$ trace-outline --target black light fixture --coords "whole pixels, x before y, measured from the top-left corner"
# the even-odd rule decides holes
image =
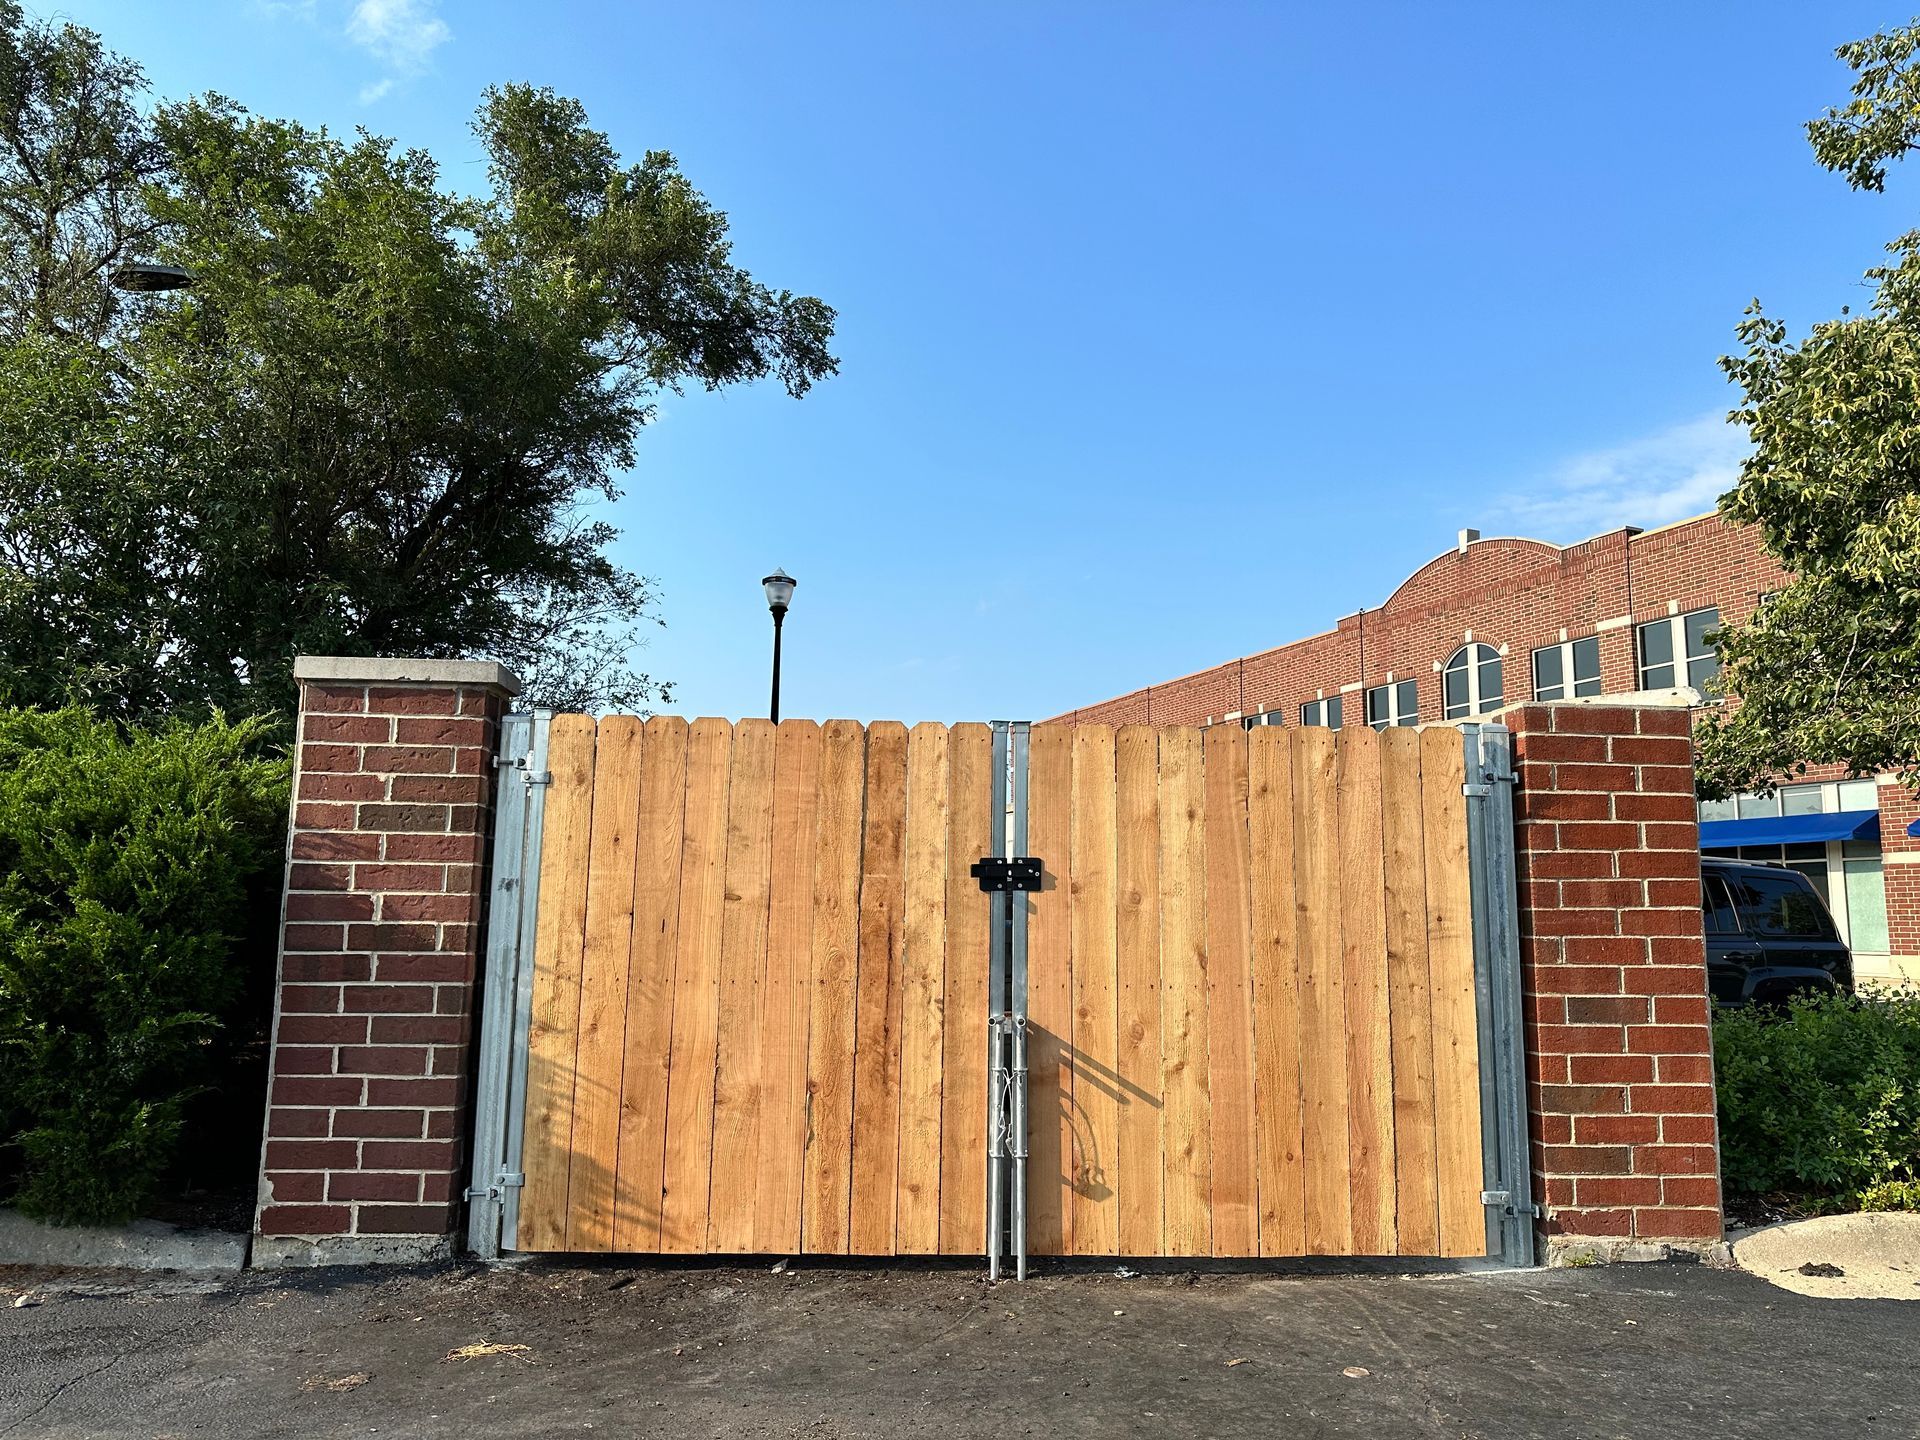
[[[119,267],[110,273],[110,283],[116,288],[127,292],[146,293],[175,290],[191,287],[195,282],[195,276],[182,267],[142,262],[134,262]]]
[[[773,573],[763,579],[762,583],[773,622],[774,631],[770,717],[773,723],[777,724],[780,716],[781,647],[782,627],[797,582],[782,570],[776,569]]]

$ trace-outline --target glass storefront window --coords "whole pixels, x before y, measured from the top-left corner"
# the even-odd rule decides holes
[[[1855,953],[1884,954],[1890,950],[1881,857],[1876,853],[1870,857],[1846,858],[1841,861],[1850,935],[1850,947]]]
[[[1780,847],[1780,855],[1787,867],[1798,871],[1807,876],[1831,912],[1835,906],[1830,884],[1827,848],[1824,843],[1805,843]]]

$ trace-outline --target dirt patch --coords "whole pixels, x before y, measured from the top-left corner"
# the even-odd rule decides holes
[[[0,1431],[39,1436],[188,1435],[256,1440],[476,1433],[494,1440],[586,1433],[726,1440],[933,1440],[1287,1435],[1309,1440],[1552,1436],[1556,1440],[1648,1435],[1783,1440],[1920,1435],[1911,1356],[1920,1352],[1920,1306],[1824,1304],[1774,1289],[1749,1275],[1671,1263],[1477,1275],[1056,1274],[991,1287],[972,1266],[830,1267],[796,1263],[777,1275],[768,1267],[555,1264],[491,1270],[469,1265],[241,1274],[201,1293],[168,1293],[157,1276],[130,1277],[118,1294],[78,1291],[66,1277],[37,1276],[38,1306],[0,1310]]]

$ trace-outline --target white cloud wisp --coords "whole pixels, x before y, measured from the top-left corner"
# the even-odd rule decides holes
[[[1577,455],[1557,465],[1528,493],[1502,496],[1492,513],[1518,533],[1568,543],[1627,524],[1650,528],[1711,510],[1720,496],[1737,484],[1741,462],[1752,448],[1745,431],[1716,413],[1672,426],[1616,446]]]
[[[374,103],[392,90],[398,78],[420,74],[428,67],[433,52],[452,38],[450,26],[436,13],[435,0],[357,0],[346,25],[347,39],[369,53],[391,73],[361,89],[361,103]]]

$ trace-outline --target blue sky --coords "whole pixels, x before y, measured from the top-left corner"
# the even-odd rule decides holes
[[[1714,363],[1754,295],[1797,329],[1864,299],[1858,276],[1914,218],[1910,180],[1861,196],[1814,165],[1800,126],[1848,89],[1834,46],[1908,18],[1904,10],[1850,3],[1598,4],[688,4],[483,0],[28,0],[92,28],[145,64],[160,94],[216,89],[257,110],[341,128],[362,125],[434,151],[455,188],[484,182],[466,120],[486,83],[525,79],[577,95],[626,155],[663,147],[733,220],[737,258],[767,283],[821,296],[839,309],[842,374],[799,403],[772,388],[665,399],[616,512],[622,559],[660,580],[662,620],[642,664],[677,685],[676,712],[762,714],[769,628],[757,580],[779,564],[801,581],[788,627],[786,713],[905,720],[1039,717],[1316,631],[1384,596],[1464,525],[1566,541],[1621,523],[1656,524],[1707,508],[1736,468],[1741,446],[1720,422],[1733,396]]]

